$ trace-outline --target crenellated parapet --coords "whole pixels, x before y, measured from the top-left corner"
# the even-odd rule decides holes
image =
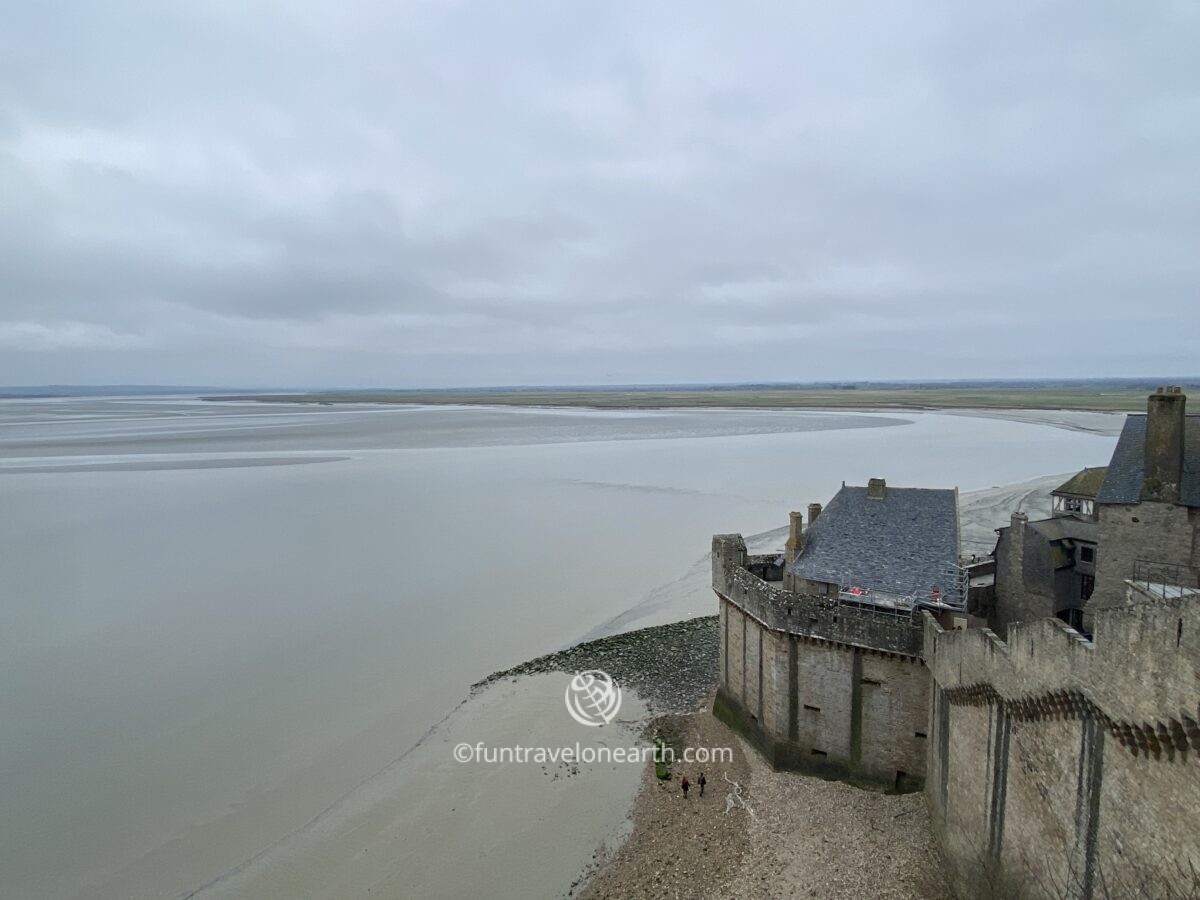
[[[850,606],[834,598],[792,592],[762,580],[745,568],[733,573],[730,593],[725,597],[767,627],[790,635],[867,650],[920,657],[923,632],[919,621],[909,612],[896,612],[879,608]]]
[[[1127,605],[1098,612],[1092,642],[1055,618],[1011,625],[1006,642],[987,629],[945,632],[927,613],[924,617],[924,654],[934,680],[948,702],[955,705],[1004,704],[1007,714],[1017,720],[1092,718],[1098,720],[1114,740],[1131,753],[1170,758],[1189,749],[1200,750],[1200,692],[1197,688],[1197,673],[1200,669],[1200,605],[1195,597],[1166,598],[1150,596],[1130,584]]]
[[[898,612],[868,605],[858,606],[847,604],[837,598],[798,593],[784,589],[779,582],[764,581],[755,570],[774,561],[774,556],[749,556],[740,535],[719,535],[714,538],[713,560],[714,572],[713,585],[718,594],[769,629],[815,641],[827,642],[865,650],[920,657],[923,634],[920,620],[907,611]]]
[[[721,534],[713,536],[711,556],[712,566],[712,585],[715,591],[723,595],[728,594],[734,573],[746,566],[749,556],[744,539],[741,534]]]
[[[1028,897],[1186,896],[1200,862],[1200,836],[1191,820],[1200,796],[1200,596],[1177,590],[1175,596],[1155,595],[1129,582],[1123,605],[1097,610],[1091,642],[1056,618],[1011,624],[1005,642],[989,630],[944,631],[929,615],[924,617],[924,659],[932,676],[927,789],[936,833],[957,891],[965,897],[991,893]]]

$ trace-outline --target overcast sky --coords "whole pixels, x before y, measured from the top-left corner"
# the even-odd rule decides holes
[[[696,2],[338,2],[215,0],[191,3],[39,2],[6,4],[0,15],[0,383],[154,383],[383,386],[1174,374],[1200,372],[1200,3],[1178,2]]]

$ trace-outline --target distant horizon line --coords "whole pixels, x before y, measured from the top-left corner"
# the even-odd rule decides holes
[[[580,392],[741,389],[836,389],[943,386],[948,387],[996,386],[1021,387],[1043,387],[1047,385],[1089,385],[1106,384],[1130,387],[1170,384],[1200,387],[1200,376],[1162,375],[1154,376],[943,378],[867,379],[829,379],[817,381],[769,381],[649,382],[586,384],[557,383],[541,384],[536,383],[422,387],[410,386],[268,386],[169,384],[157,383],[57,383],[22,385],[0,385],[0,397],[19,398],[81,396],[102,394],[123,395],[142,393],[165,394],[170,393],[193,394],[215,392],[255,394],[266,393],[323,393],[346,392],[371,393],[444,393],[537,391]]]

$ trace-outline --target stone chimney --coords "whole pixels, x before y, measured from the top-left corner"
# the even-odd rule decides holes
[[[808,520],[810,529],[814,525],[822,510],[822,504],[818,503],[810,503],[807,508],[808,510]]]
[[[790,565],[802,552],[804,547],[803,514],[797,511],[790,512],[789,535],[785,547],[786,564]]]
[[[879,478],[871,478],[868,483],[867,490],[867,497],[870,499],[881,500],[885,498],[886,494],[886,483],[885,479]]]
[[[1009,544],[1009,566],[1016,579],[1019,586],[1023,586],[1023,564],[1025,529],[1028,522],[1028,517],[1026,513],[1019,511],[1014,511],[1010,517]]]
[[[1184,449],[1185,410],[1186,398],[1179,387],[1161,387],[1148,397],[1144,455],[1144,476],[1141,495],[1141,500],[1171,503],[1179,502]]]

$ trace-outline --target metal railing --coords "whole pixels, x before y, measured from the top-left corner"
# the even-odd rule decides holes
[[[898,592],[854,587],[873,580],[868,574],[843,571],[833,578],[839,583],[839,597],[850,602],[866,604],[875,601],[881,606],[891,606],[911,609],[924,608],[958,611],[965,611],[969,592],[969,574],[965,567],[953,565],[944,570],[938,584],[915,586],[907,592]]]
[[[1133,575],[1130,580],[1148,593],[1167,599],[1200,594],[1200,568],[1188,565],[1141,559],[1137,559],[1134,563]]]

